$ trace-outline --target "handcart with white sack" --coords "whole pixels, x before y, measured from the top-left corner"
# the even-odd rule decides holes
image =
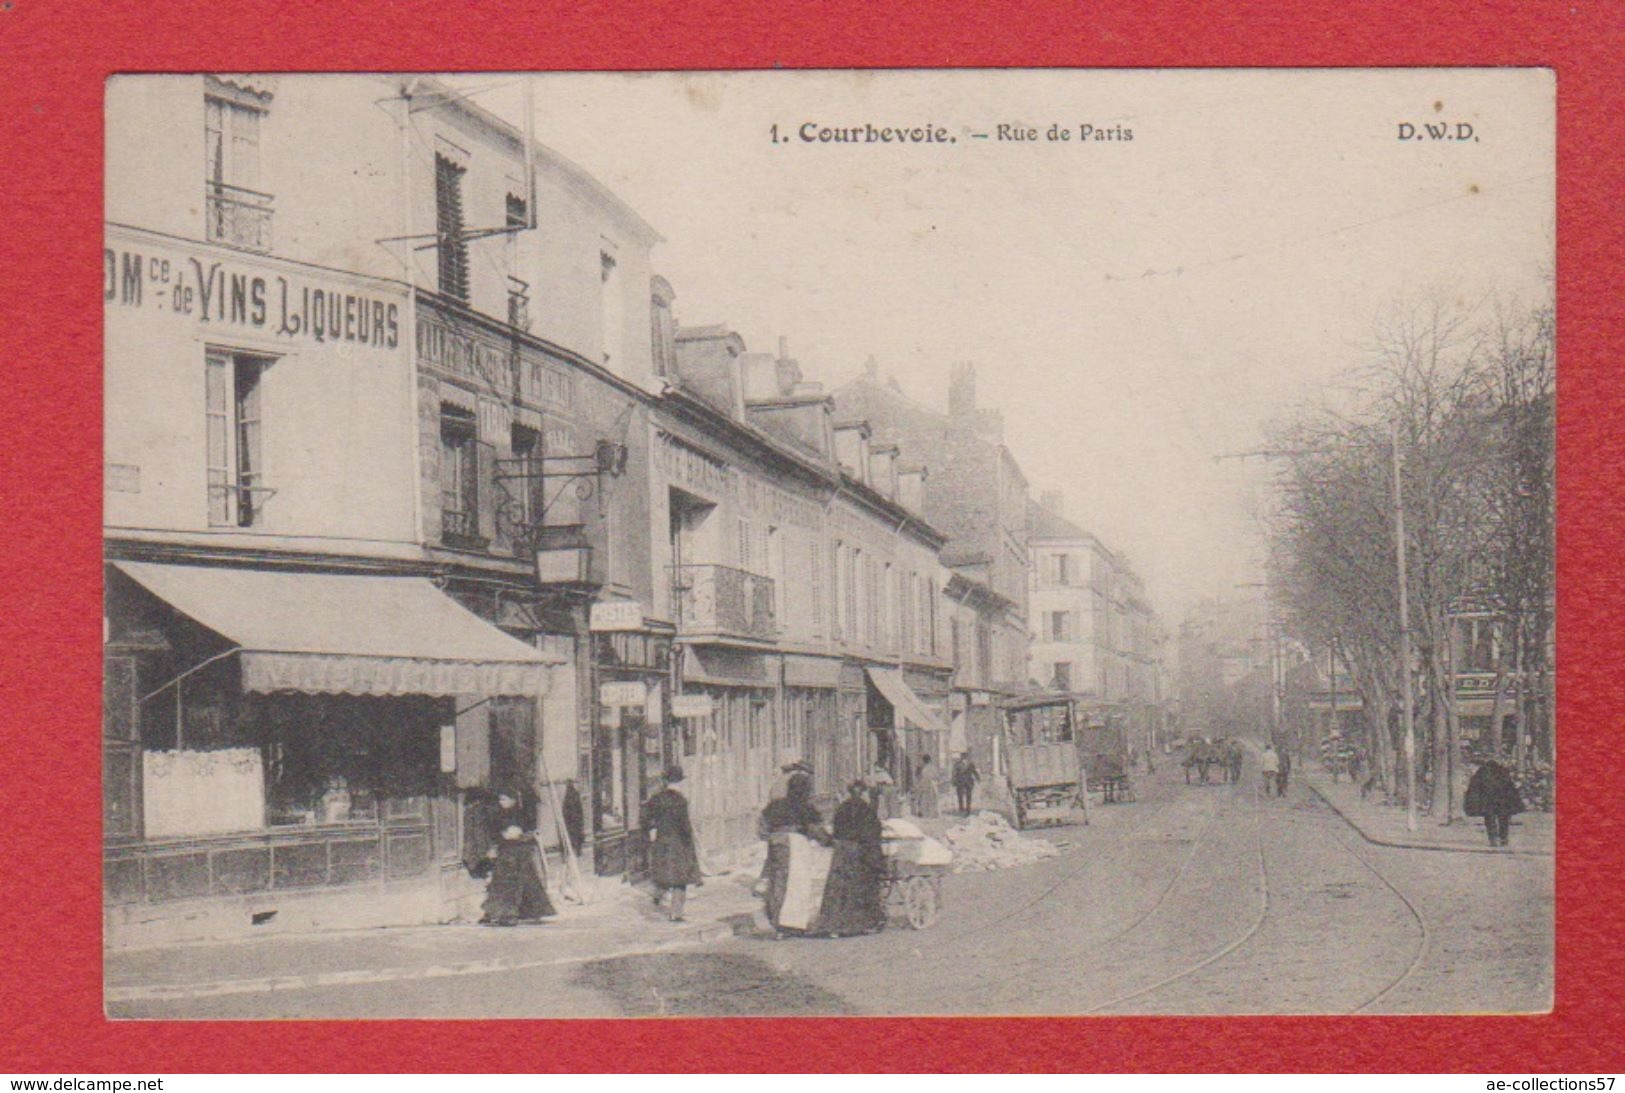
[[[902,819],[889,819],[883,822],[882,846],[886,861],[883,900],[888,911],[900,910],[910,927],[916,930],[926,929],[937,920],[942,906],[941,881],[952,865],[952,852],[940,842],[925,835],[916,825]]]

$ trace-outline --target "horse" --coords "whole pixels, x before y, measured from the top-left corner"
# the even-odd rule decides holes
[[[1197,768],[1201,785],[1209,782],[1209,767],[1213,760],[1208,743],[1200,738],[1190,742],[1183,764],[1186,784],[1190,784],[1192,767]]]

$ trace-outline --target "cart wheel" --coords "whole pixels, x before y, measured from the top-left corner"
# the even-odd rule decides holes
[[[936,887],[928,877],[916,876],[909,879],[904,890],[904,900],[907,919],[912,929],[919,930],[927,928],[935,922],[940,910],[940,897]]]

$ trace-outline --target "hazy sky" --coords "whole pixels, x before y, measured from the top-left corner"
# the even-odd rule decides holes
[[[538,137],[613,187],[665,236],[654,264],[675,286],[681,323],[728,323],[755,350],[771,350],[783,334],[810,378],[834,386],[856,374],[870,355],[916,400],[944,407],[949,366],[974,361],[982,404],[1004,411],[1007,439],[1037,494],[1061,488],[1069,516],[1133,559],[1157,605],[1174,619],[1193,598],[1259,579],[1256,510],[1269,472],[1258,462],[1214,461],[1214,455],[1257,447],[1262,423],[1360,359],[1374,320],[1393,300],[1443,288],[1475,301],[1490,292],[1532,298],[1541,292],[1554,250],[1553,80],[1538,70],[1422,70],[1371,72],[933,72],[533,76]],[[955,144],[803,143],[798,132],[807,121],[822,127],[942,126]],[[523,94],[515,77],[468,77],[477,101],[517,122]],[[1466,141],[1398,140],[1400,122],[1446,124]],[[1132,140],[1080,141],[1082,124],[1132,130]],[[999,124],[1038,128],[1035,143],[994,140]],[[1053,122],[1072,133],[1069,142],[1043,140]]]

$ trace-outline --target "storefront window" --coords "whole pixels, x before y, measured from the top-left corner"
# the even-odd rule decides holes
[[[439,773],[439,725],[450,717],[449,700],[424,697],[374,698],[358,696],[278,695],[250,697],[244,717],[264,734],[267,825],[278,826],[348,823],[378,823],[380,819],[419,820],[427,817],[427,799],[435,795]]]

